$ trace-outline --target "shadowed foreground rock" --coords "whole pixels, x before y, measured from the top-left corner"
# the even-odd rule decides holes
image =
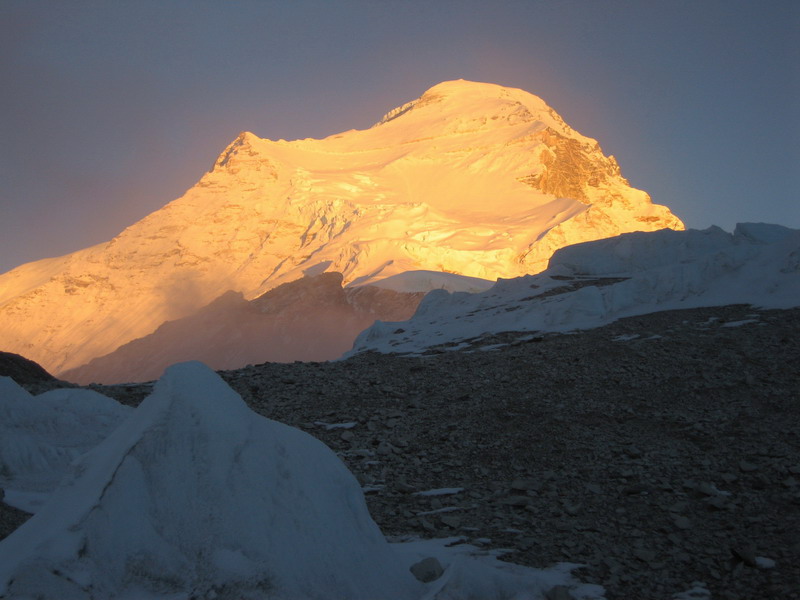
[[[23,385],[44,382],[56,381],[56,379],[37,363],[18,354],[0,351],[0,376],[12,377],[18,384]]]

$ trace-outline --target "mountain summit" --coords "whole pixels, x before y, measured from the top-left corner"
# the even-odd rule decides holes
[[[28,356],[56,374],[83,364],[131,340],[149,334],[165,321],[185,316],[231,289],[250,300],[281,284],[328,270],[341,272],[348,286],[372,283],[411,270],[441,271],[492,280],[540,272],[555,250],[569,244],[613,236],[625,232],[684,227],[666,207],[652,204],[647,193],[629,187],[613,157],[604,155],[597,142],[574,131],[540,98],[521,90],[482,83],[451,81],[434,86],[420,97],[389,112],[371,129],[348,131],[319,140],[272,141],[244,131],[221,154],[209,172],[181,197],[124,230],[111,241],[64,256],[26,264],[0,276],[0,341],[2,349]]]

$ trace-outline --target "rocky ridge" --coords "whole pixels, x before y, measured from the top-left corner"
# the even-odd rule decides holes
[[[566,560],[588,565],[578,572],[583,580],[605,585],[610,599],[672,599],[676,597],[736,600],[800,598],[800,549],[795,534],[800,528],[800,310],[759,310],[739,305],[656,313],[573,334],[523,335],[508,333],[485,338],[470,351],[436,351],[422,357],[399,357],[367,353],[339,362],[254,365],[222,375],[261,414],[309,431],[335,449],[362,483],[373,517],[389,536],[455,537],[506,554],[509,561],[538,566]],[[135,405],[149,392],[149,385],[92,388]]]
[[[0,351],[0,376],[10,377],[20,384],[34,384],[40,382],[52,382],[56,379],[37,363],[17,354]]]

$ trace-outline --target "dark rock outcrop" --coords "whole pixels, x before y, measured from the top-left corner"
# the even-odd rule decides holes
[[[56,381],[56,379],[42,367],[37,363],[18,354],[0,351],[0,376],[12,377],[18,384],[23,385],[35,383]]]

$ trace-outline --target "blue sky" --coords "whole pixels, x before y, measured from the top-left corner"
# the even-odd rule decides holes
[[[69,252],[104,241],[190,188],[240,130],[271,139],[321,137],[347,129],[368,127],[393,107],[414,98],[439,81],[462,78],[522,88],[542,97],[578,131],[598,140],[606,153],[616,155],[625,176],[696,229],[716,224],[730,231],[737,221],[775,222],[800,228],[800,2],[790,1],[497,1],[368,1],[154,2],[2,0],[0,16],[0,273],[28,261]]]

